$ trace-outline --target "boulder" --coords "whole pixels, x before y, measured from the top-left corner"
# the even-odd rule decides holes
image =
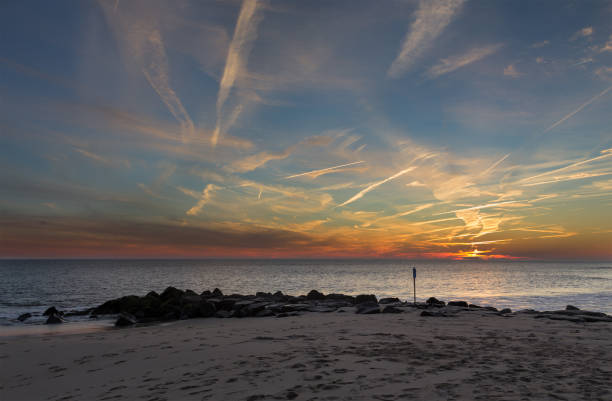
[[[116,319],[115,326],[118,327],[122,327],[129,326],[133,325],[137,323],[137,320],[135,316],[131,314],[127,313],[124,312],[119,315],[117,321]]]
[[[65,321],[60,314],[55,314],[55,313],[50,315],[49,316],[46,321],[45,324],[57,324],[64,323]]]
[[[362,295],[357,295],[355,298],[355,304],[360,304],[369,302],[378,304],[378,301],[375,295],[371,294],[360,294]]]
[[[222,292],[219,288],[215,288],[212,292],[212,295],[216,297],[223,297],[223,293]]]
[[[54,306],[50,307],[43,313],[43,316],[50,316],[54,314],[59,315],[59,316],[63,315],[63,312],[58,311]]]
[[[403,313],[403,311],[401,309],[391,305],[388,305],[383,308],[382,313]]]
[[[158,293],[154,291],[151,291],[149,292],[144,296],[147,297],[159,298],[159,294]]]
[[[377,302],[364,302],[364,303],[358,304],[356,309],[356,313],[359,314],[373,314],[380,313],[380,308]]]
[[[579,308],[572,305],[567,305],[565,309],[568,310],[576,310],[574,311],[580,310]]]
[[[478,305],[473,304],[469,304],[469,308],[472,309],[482,309],[482,307]]]
[[[332,293],[333,294],[330,294],[326,295],[325,299],[328,300],[342,301],[346,302],[350,304],[355,304],[355,297],[349,295]]]
[[[426,303],[428,306],[441,307],[445,306],[445,302],[443,301],[441,301],[434,297],[430,297],[426,302]]]
[[[211,291],[207,290],[204,291],[199,295],[204,298],[208,298],[213,297],[213,295]]]
[[[32,317],[32,314],[28,312],[29,313],[24,313],[18,316],[17,319],[17,320],[22,322],[26,320],[31,317]]]
[[[401,302],[399,298],[395,297],[389,297],[387,298],[383,298],[379,300],[379,303],[382,304],[397,303]]]
[[[448,306],[467,307],[466,308],[468,307],[468,303],[464,301],[449,301],[448,304]]]
[[[483,309],[488,311],[497,312],[498,310],[497,308],[490,306],[487,306],[483,307]]]
[[[171,286],[165,289],[160,296],[160,297],[163,302],[167,301],[171,299],[176,299],[181,297],[184,293],[183,291]]]
[[[321,300],[325,299],[325,295],[322,293],[316,290],[312,290],[307,294],[306,298],[309,300]]]
[[[507,314],[512,313],[512,310],[509,308],[505,308],[498,312],[501,314]]]
[[[265,317],[274,316],[274,312],[271,312],[273,311],[267,309],[263,309],[255,314],[256,317]]]

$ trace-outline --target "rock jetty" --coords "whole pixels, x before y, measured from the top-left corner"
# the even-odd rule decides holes
[[[453,301],[445,302],[431,297],[424,303],[403,302],[398,298],[393,297],[378,299],[374,294],[363,294],[355,296],[340,294],[326,294],[314,289],[305,295],[296,296],[286,295],[279,291],[274,293],[258,292],[254,295],[224,294],[220,289],[206,290],[199,294],[189,289],[183,290],[168,286],[161,294],[152,291],[143,296],[130,295],[108,301],[94,308],[81,311],[72,311],[65,314],[54,307],[49,307],[43,315],[48,317],[46,324],[66,322],[64,317],[89,314],[92,319],[101,316],[115,316],[117,327],[131,326],[137,324],[184,319],[213,317],[221,318],[268,317],[274,316],[279,318],[298,315],[305,312],[327,313],[336,312],[353,312],[358,314],[401,313],[415,309],[422,309],[420,317],[454,317],[460,313],[477,311],[481,313],[509,317],[519,314],[529,314],[536,318],[545,318],[555,320],[564,320],[580,323],[603,322],[612,322],[612,317],[600,312],[583,311],[574,306],[568,305],[566,310],[540,312],[532,310],[521,310],[513,313],[508,307],[500,311],[493,307],[470,304],[465,301]],[[23,314],[19,320],[26,320]]]

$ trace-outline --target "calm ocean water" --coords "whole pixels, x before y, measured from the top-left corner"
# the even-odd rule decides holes
[[[536,262],[421,261],[415,262],[399,260],[0,260],[0,325],[12,325],[19,314],[27,312],[39,313],[52,305],[64,310],[96,306],[109,299],[131,294],[143,295],[152,289],[159,292],[169,285],[198,292],[218,287],[225,293],[253,294],[257,291],[273,292],[278,290],[291,295],[305,294],[313,288],[322,291],[348,294],[373,293],[380,297],[393,296],[412,300],[412,265],[417,267],[417,300],[424,300],[432,295],[444,300],[464,300],[474,303],[515,309],[530,308],[541,310],[559,309],[571,304],[586,309],[612,314],[612,263],[552,262],[546,263]],[[43,319],[35,317],[28,322],[35,323]]]

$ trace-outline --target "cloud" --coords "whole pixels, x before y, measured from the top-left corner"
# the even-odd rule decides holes
[[[496,45],[491,45],[480,48],[475,48],[468,51],[467,53],[453,56],[441,60],[439,64],[435,65],[428,70],[428,74],[431,78],[435,78],[444,74],[446,74],[468,65],[484,58],[498,51],[503,46],[500,44],[494,44]]]
[[[221,129],[227,130],[228,125],[224,126],[222,122],[223,107],[226,102],[239,74],[245,73],[247,58],[252,46],[252,43],[257,36],[257,26],[261,19],[258,12],[259,4],[257,0],[244,0],[242,4],[240,12],[232,40],[229,46],[225,66],[221,80],[218,93],[216,106],[217,114],[217,121],[211,140],[214,147],[217,144]]]
[[[201,196],[196,205],[190,209],[185,213],[188,215],[194,216],[200,213],[205,204],[209,202],[214,190],[220,189],[221,188],[213,184],[208,184],[202,192]]]
[[[487,203],[489,204],[480,205],[451,211],[440,213],[437,215],[441,215],[453,213],[458,213],[470,211],[474,211],[489,208],[498,207],[506,205],[520,203],[524,201],[504,201],[506,202]]]
[[[421,0],[418,8],[416,12],[416,17],[404,39],[399,52],[396,58],[392,63],[388,71],[388,77],[397,78],[410,69],[422,54],[426,50],[431,47],[435,39],[443,32],[446,27],[452,20],[464,2],[463,0]]]
[[[569,181],[577,180],[609,175],[612,175],[612,172],[608,171],[601,172],[583,172],[567,175],[559,176],[555,176],[548,180],[532,183],[527,183],[521,185],[525,186],[535,186],[553,183]]]
[[[541,177],[567,170],[600,160],[610,157],[612,157],[612,149],[605,149],[600,152],[602,155],[598,156],[573,163],[569,165],[546,172],[529,177],[520,180],[519,183],[523,183],[530,180]]]
[[[594,30],[591,26],[580,29],[576,32],[570,37],[570,41],[574,41],[582,37],[589,37],[593,34]]]
[[[612,67],[599,67],[595,72],[596,75],[603,79],[608,81],[612,81]]]
[[[159,96],[168,109],[180,124],[182,133],[191,139],[195,134],[195,129],[194,124],[176,93],[170,85],[168,62],[161,34],[158,30],[152,30],[149,35],[143,50],[144,63],[143,72],[146,78],[149,83]]]
[[[513,78],[517,78],[521,75],[516,69],[514,65],[515,64],[511,64],[504,68],[503,73],[504,76],[509,76]]]
[[[602,52],[607,52],[612,51],[612,36],[611,34],[608,40],[604,45],[605,46],[601,47],[599,51]]]
[[[533,48],[540,48],[546,46],[550,44],[550,41],[548,40],[542,40],[544,41],[537,42],[531,45],[530,47]]]
[[[291,154],[296,147],[292,146],[280,152],[270,152],[264,151],[236,161],[226,168],[229,172],[238,172],[242,173],[251,171],[263,166],[268,162],[274,160],[281,160],[286,158],[291,155]]]
[[[592,103],[603,96],[612,89],[612,85],[582,104],[577,108],[560,119],[544,130],[543,133],[549,132],[550,131],[564,122],[573,116]]]
[[[314,178],[318,177],[318,176],[334,172],[339,169],[350,166],[360,164],[365,162],[363,161],[359,161],[340,165],[326,168],[322,169],[314,170],[302,173],[291,175],[284,178],[289,179],[304,176],[308,176]]]
[[[341,207],[351,203],[363,197],[367,193],[381,185],[385,183],[401,176],[417,168],[414,166],[412,166],[399,172],[383,180],[374,183],[370,185],[358,193],[348,200],[339,205]]]

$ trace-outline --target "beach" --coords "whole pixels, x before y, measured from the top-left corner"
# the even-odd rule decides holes
[[[612,324],[608,322],[577,323],[563,320],[537,319],[530,313],[502,314],[484,310],[469,310],[446,317],[421,316],[422,310],[402,307],[402,313],[358,314],[350,307],[331,313],[303,313],[297,316],[231,319],[199,318],[152,325],[110,329],[87,332],[4,336],[0,338],[0,400],[270,400],[286,399],[307,400],[473,400],[583,400],[610,400],[612,395]]]

